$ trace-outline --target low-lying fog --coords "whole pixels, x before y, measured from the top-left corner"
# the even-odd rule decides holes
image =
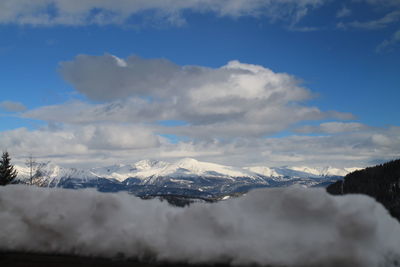
[[[120,256],[172,261],[182,261],[192,263],[207,263],[228,262],[234,264],[248,264],[302,266],[390,266],[392,260],[400,255],[400,224],[379,204],[369,197],[360,195],[352,195],[337,197],[330,196],[322,189],[308,189],[296,188],[256,190],[243,197],[213,204],[198,203],[185,208],[176,208],[158,200],[142,200],[126,193],[101,193],[91,190],[46,189],[19,185],[0,187],[0,250],[40,252],[51,252],[109,257]]]

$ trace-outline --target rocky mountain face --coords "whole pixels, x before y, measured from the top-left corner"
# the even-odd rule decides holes
[[[335,195],[352,194],[365,194],[374,198],[388,209],[392,216],[396,218],[400,221],[400,160],[395,160],[390,162],[350,173],[340,180],[326,187],[328,192]]]
[[[103,192],[110,192],[127,191],[138,196],[171,195],[206,198],[222,197],[226,195],[246,192],[251,189],[263,187],[279,187],[297,184],[308,187],[325,186],[338,180],[354,169],[340,169],[328,167],[319,169],[306,167],[274,167],[256,166],[241,168],[200,161],[194,159],[186,158],[172,163],[152,160],[144,160],[128,165],[121,164],[85,170],[70,168],[63,168],[51,163],[47,163],[39,165],[33,179],[34,184],[44,187],[56,187],[77,189],[84,188],[94,188]],[[17,167],[20,182],[29,182],[29,169],[25,167]]]

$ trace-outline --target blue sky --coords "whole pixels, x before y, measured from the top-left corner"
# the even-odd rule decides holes
[[[162,158],[189,156],[205,160],[244,165],[255,162],[264,165],[297,164],[341,165],[345,164],[363,165],[396,157],[400,151],[399,129],[400,123],[398,101],[400,94],[400,2],[393,0],[325,1],[321,0],[283,1],[187,1],[169,1],[168,5],[155,1],[144,2],[140,1],[116,1],[112,4],[104,4],[100,1],[88,1],[68,3],[64,0],[51,0],[49,5],[22,0],[16,1],[2,0],[0,4],[0,35],[0,87],[2,91],[1,108],[0,145],[20,158],[32,153],[43,159],[53,160],[72,165],[79,161],[97,164],[86,159],[97,155],[107,162],[114,160],[127,161],[141,157]],[[264,101],[255,95],[251,100],[241,93],[231,94],[230,84],[220,68],[235,59],[241,64],[257,65],[274,73],[269,79],[278,79],[276,90],[285,95],[294,94],[278,105],[265,94]],[[173,83],[166,94],[152,88],[154,84],[135,76],[142,65],[153,59],[157,61],[146,70],[157,73],[161,59],[169,61],[167,71],[173,73],[164,82]],[[127,115],[112,107],[115,117],[99,118],[92,112],[92,108],[103,109],[108,105],[131,106],[134,99],[147,100],[152,109],[135,110],[134,114],[146,114],[136,119],[119,119]],[[62,147],[66,143],[59,136],[71,136],[77,151],[45,149],[39,141],[26,141],[26,135],[53,140],[48,146]],[[298,138],[306,138],[309,143],[320,142],[318,150],[333,149],[326,143],[337,142],[334,158],[295,145]],[[126,143],[111,142],[107,146],[99,137],[112,140],[114,135],[128,129],[118,127],[134,127],[150,136],[125,135]],[[268,112],[256,115],[263,117],[253,121],[255,110],[250,105],[262,105],[262,101],[267,105],[272,102],[279,114]],[[112,69],[112,78],[109,70],[112,55],[128,64],[131,74]],[[192,95],[211,83],[214,89],[203,91],[208,93],[216,91],[216,99],[194,99]],[[191,110],[199,110],[189,116],[186,109],[168,104],[174,94],[178,99],[177,105],[197,105]],[[173,68],[194,65],[204,77]],[[82,143],[75,140],[82,131],[97,132]],[[101,96],[104,90],[119,92],[121,97]],[[203,110],[214,102],[225,110]],[[244,65],[234,65],[231,76],[235,71],[249,69]],[[281,77],[280,72],[290,75],[290,85]],[[196,77],[205,81],[201,84],[188,84]],[[249,82],[240,91],[255,90]],[[69,116],[86,117],[83,121],[70,120]],[[137,146],[144,137],[148,142],[148,146]],[[69,112],[79,103],[79,114]],[[129,61],[132,54],[142,59]],[[71,62],[68,71],[62,62]],[[236,130],[241,126],[255,131]],[[261,75],[258,71],[251,69],[253,76]],[[300,106],[307,115],[299,116]],[[101,86],[113,80],[108,89]],[[220,92],[218,86],[223,86],[227,92]],[[202,69],[207,69],[214,73],[209,75]],[[147,116],[154,111],[161,115]],[[266,89],[270,81],[263,80]],[[318,113],[310,113],[313,108],[318,109]],[[98,71],[94,75],[87,68]],[[78,54],[87,56],[78,60]],[[72,68],[79,71],[79,78]],[[351,161],[345,159],[350,153]],[[219,129],[233,129],[225,132]],[[235,106],[241,108],[233,112]]]

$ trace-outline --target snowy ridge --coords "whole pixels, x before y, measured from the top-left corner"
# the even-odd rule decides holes
[[[245,167],[248,171],[268,177],[280,177],[283,175],[281,174],[277,173],[275,169],[267,167],[261,166],[255,166],[253,167]]]
[[[223,177],[227,178],[238,177],[247,177],[253,179],[257,177],[258,175],[245,169],[238,168],[216,164],[214,163],[202,162],[189,158],[184,158],[173,163],[163,162],[165,161],[143,160],[130,165],[115,165],[106,167],[91,169],[92,174],[99,177],[112,178],[123,182],[125,179],[133,177],[145,180],[148,178],[161,177],[165,177],[176,178],[192,176],[213,177]]]
[[[185,158],[172,163],[163,161],[147,160],[143,160],[130,165],[116,165],[105,167],[92,169],[91,173],[96,176],[101,177],[111,178],[122,181],[130,177],[136,177],[144,180],[148,178],[161,177],[165,177],[176,178],[192,176],[213,177],[224,177],[228,179],[238,177],[246,177],[250,179],[257,179],[261,176],[265,177],[280,178],[319,178],[327,176],[343,176],[361,168],[341,168],[325,167],[321,168],[299,167],[273,167],[257,166],[241,168],[200,161],[190,158]]]
[[[101,178],[114,179],[122,182],[128,178],[138,178],[142,180],[146,180],[150,178],[159,177],[180,178],[185,177],[198,176],[211,178],[214,177],[230,179],[238,177],[245,177],[251,179],[259,179],[260,176],[274,178],[319,178],[327,176],[343,176],[361,168],[335,168],[331,167],[313,168],[304,166],[298,167],[269,167],[263,166],[243,167],[245,168],[227,166],[208,162],[203,162],[190,158],[185,158],[172,163],[163,161],[149,160],[142,160],[135,163],[126,165],[120,164],[86,170],[71,168],[64,168],[50,162],[43,164],[40,168],[42,175],[52,179],[63,178],[72,178],[88,180],[88,179]],[[29,168],[25,166],[16,166],[20,178],[24,178],[29,177]]]

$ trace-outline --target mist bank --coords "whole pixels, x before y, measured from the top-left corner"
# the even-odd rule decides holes
[[[11,185],[0,188],[0,250],[7,251],[35,252],[107,257],[120,257],[171,262],[198,263],[228,263],[238,265],[248,265],[252,264],[286,266],[395,266],[394,261],[400,258],[400,224],[390,216],[385,208],[370,197],[361,195],[331,196],[322,189],[284,188],[254,190],[244,197],[212,204],[197,203],[185,208],[176,208],[157,200],[142,200],[126,193],[102,193],[92,190],[45,189],[20,185]]]

